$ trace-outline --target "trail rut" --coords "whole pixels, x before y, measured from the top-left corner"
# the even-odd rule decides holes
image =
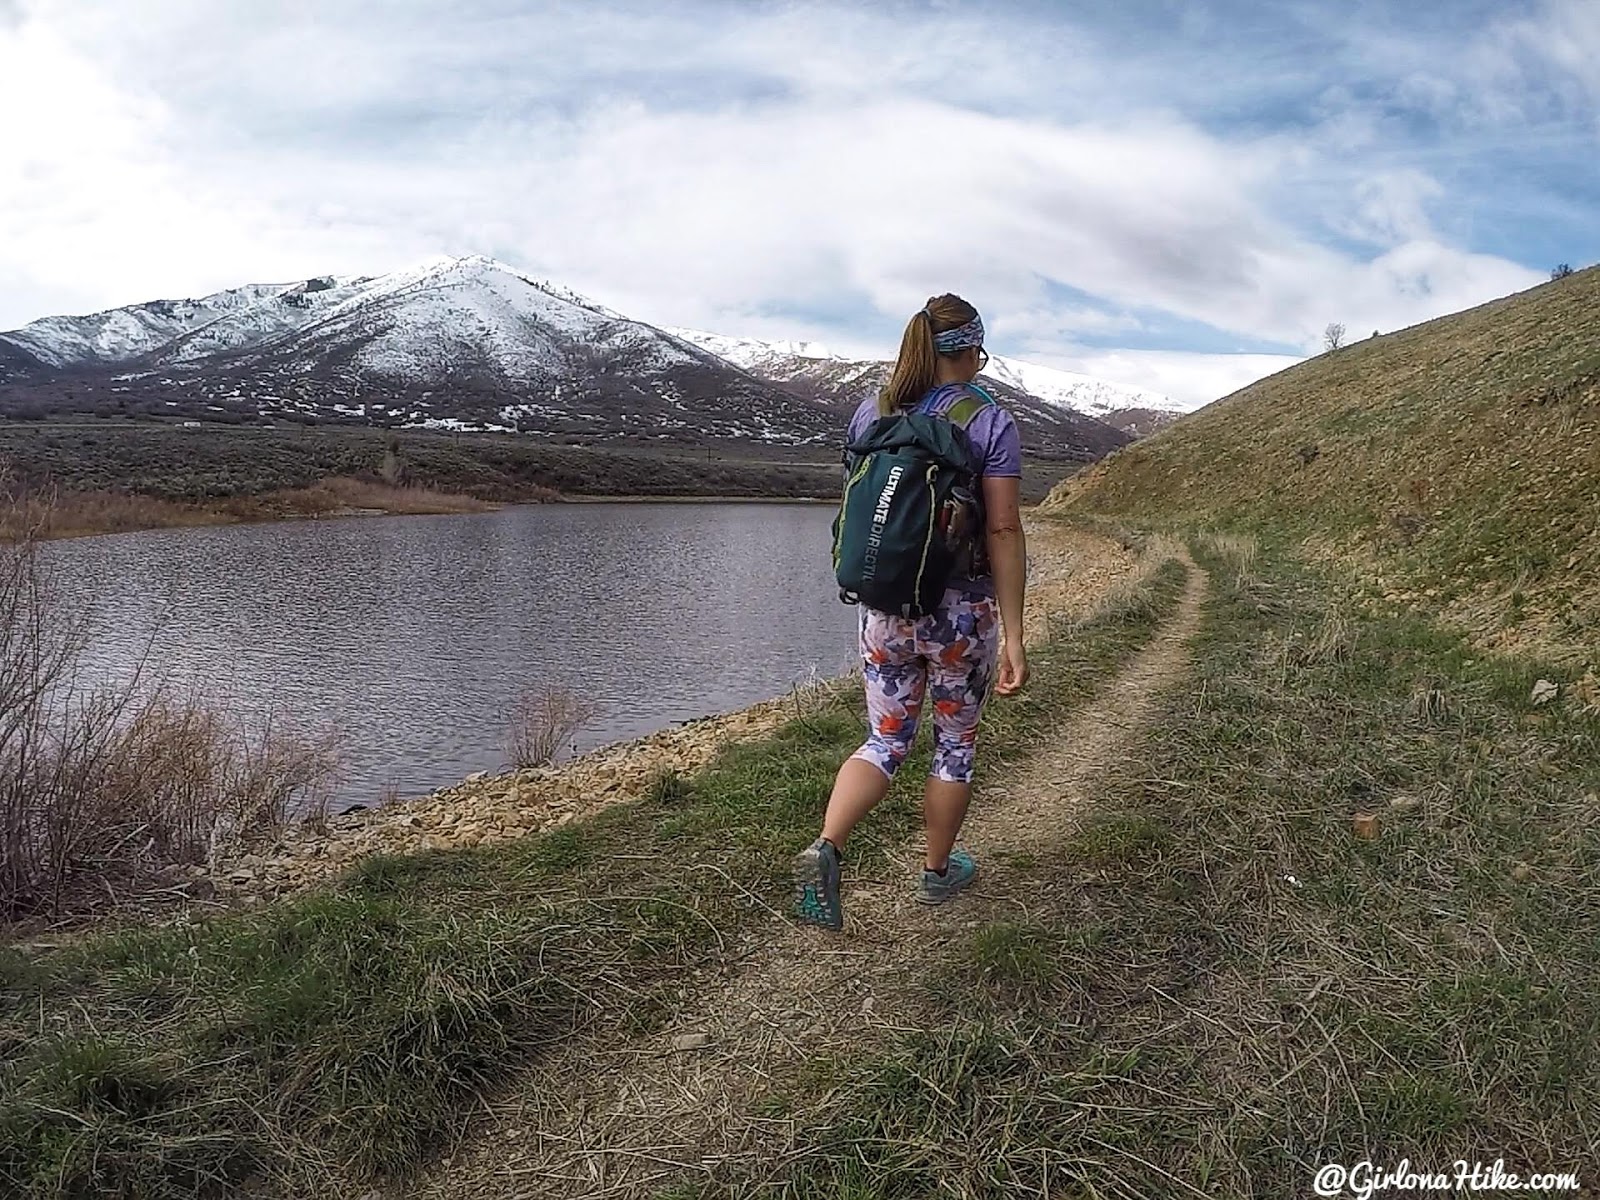
[[[987,782],[974,802],[962,839],[983,864],[978,884],[957,903],[931,910],[914,904],[911,885],[922,856],[919,844],[904,846],[887,872],[845,879],[845,935],[798,927],[776,912],[729,955],[665,1032],[608,1048],[572,1047],[573,1062],[546,1064],[538,1079],[573,1081],[550,1092],[534,1081],[497,1106],[470,1145],[401,1194],[407,1200],[507,1200],[540,1197],[648,1197],[667,1184],[724,1166],[770,1170],[793,1150],[796,1131],[788,1120],[761,1116],[758,1101],[797,1067],[821,1055],[863,1049],[915,1027],[920,995],[948,949],[983,924],[1026,913],[1035,900],[1004,866],[1005,852],[1047,851],[1092,803],[1095,780],[1134,754],[1163,695],[1185,678],[1188,640],[1197,627],[1207,578],[1184,554],[1191,575],[1177,612],[1112,679],[1097,703],[1073,715],[1004,781]],[[1088,602],[1056,590],[1054,611]],[[1103,588],[1120,573],[1102,570],[1097,580]]]

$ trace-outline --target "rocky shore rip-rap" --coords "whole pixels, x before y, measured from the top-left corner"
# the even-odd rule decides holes
[[[593,751],[557,766],[523,769],[496,775],[478,772],[459,784],[420,798],[331,817],[324,823],[292,826],[275,845],[194,869],[194,885],[211,887],[219,897],[248,905],[322,884],[370,855],[418,853],[493,844],[558,828],[620,803],[642,799],[662,771],[692,774],[709,764],[724,746],[765,736],[793,717],[806,698],[788,694],[738,710],[712,716]],[[1111,539],[1053,521],[1030,519],[1026,636],[1030,642],[1042,637],[1048,616],[1082,614],[1134,569],[1137,555]],[[823,681],[818,687],[838,686],[840,681]]]

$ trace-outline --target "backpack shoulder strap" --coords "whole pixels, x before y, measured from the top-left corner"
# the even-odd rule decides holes
[[[966,385],[967,393],[952,404],[943,415],[959,427],[965,430],[978,413],[987,407],[996,406],[998,402],[985,390],[978,385],[970,383]]]

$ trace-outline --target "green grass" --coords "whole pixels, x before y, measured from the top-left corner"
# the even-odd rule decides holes
[[[1154,436],[1123,448],[1061,488],[1061,498],[1077,512],[1108,514],[1125,521],[1226,522],[1264,538],[1313,543],[1331,562],[1347,557],[1375,586],[1477,634],[1487,645],[1515,645],[1600,668],[1600,564],[1593,537],[1600,459],[1592,450],[1600,433],[1600,269],[1591,268],[1498,301],[1318,356],[1209,405]],[[1310,445],[1318,452],[1306,463],[1299,452]]]
[[[692,794],[663,789],[653,800],[505,848],[368,859],[333,891],[184,929],[123,934],[36,961],[5,954],[7,1058],[0,1070],[0,1175],[24,1195],[87,1195],[121,1187],[129,1194],[180,1195],[223,1191],[228,1183],[269,1170],[306,1185],[334,1166],[359,1178],[407,1170],[461,1128],[473,1097],[558,1038],[659,1005],[665,982],[687,964],[706,958],[745,910],[732,880],[692,867],[716,862],[746,886],[771,894],[790,853],[813,833],[819,792],[860,728],[855,712],[831,706],[758,745],[734,749],[698,780]],[[903,833],[911,820],[903,805],[882,823]]]
[[[1099,793],[1094,816],[1033,874],[1028,917],[975,930],[958,970],[942,972],[921,1032],[872,1055],[814,1065],[809,1086],[785,1096],[786,1115],[800,1124],[789,1167],[762,1177],[726,1172],[684,1194],[702,1197],[1137,1197],[1306,1195],[1319,1164],[1409,1160],[1433,1169],[1503,1157],[1510,1171],[1591,1171],[1600,1097],[1600,722],[1563,704],[1535,709],[1528,690],[1553,665],[1484,656],[1415,615],[1360,618],[1355,597],[1265,547],[1254,563],[1226,562],[1200,540],[1195,548],[1213,577],[1192,682],[1173,696],[1143,755],[1114,772]],[[1443,718],[1417,719],[1410,701],[1427,684],[1450,698]],[[1353,836],[1356,811],[1379,814],[1377,840]]]
[[[53,952],[0,951],[0,1194],[39,1199],[86,1196],[193,1197],[230,1195],[247,1180],[270,1183],[283,1195],[309,1195],[354,1181],[402,1177],[456,1141],[486,1097],[520,1077],[552,1045],[575,1037],[620,1038],[662,1027],[683,1000],[689,978],[770,906],[786,906],[790,856],[814,836],[834,773],[864,732],[859,698],[838,689],[811,700],[802,714],[762,741],[732,747],[696,776],[661,775],[646,799],[536,837],[496,847],[368,858],[326,891],[247,912],[177,926],[94,936]],[[983,770],[996,771],[1075,705],[1085,704],[1174,604],[1182,572],[1161,573],[1152,595],[1068,629],[1036,656],[1046,682],[986,713]],[[869,871],[918,828],[917,799],[930,756],[926,732],[888,799],[851,843],[855,869]],[[1028,949],[995,945],[996,968],[1029,975]]]

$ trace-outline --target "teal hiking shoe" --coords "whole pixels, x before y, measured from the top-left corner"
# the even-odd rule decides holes
[[[843,929],[843,920],[840,893],[840,859],[838,850],[830,843],[820,838],[794,859],[795,886],[794,914],[800,921],[835,930]]]
[[[972,882],[977,872],[977,866],[972,856],[964,850],[953,850],[949,856],[945,874],[941,875],[927,868],[923,870],[916,897],[919,903],[936,906],[950,899]]]

